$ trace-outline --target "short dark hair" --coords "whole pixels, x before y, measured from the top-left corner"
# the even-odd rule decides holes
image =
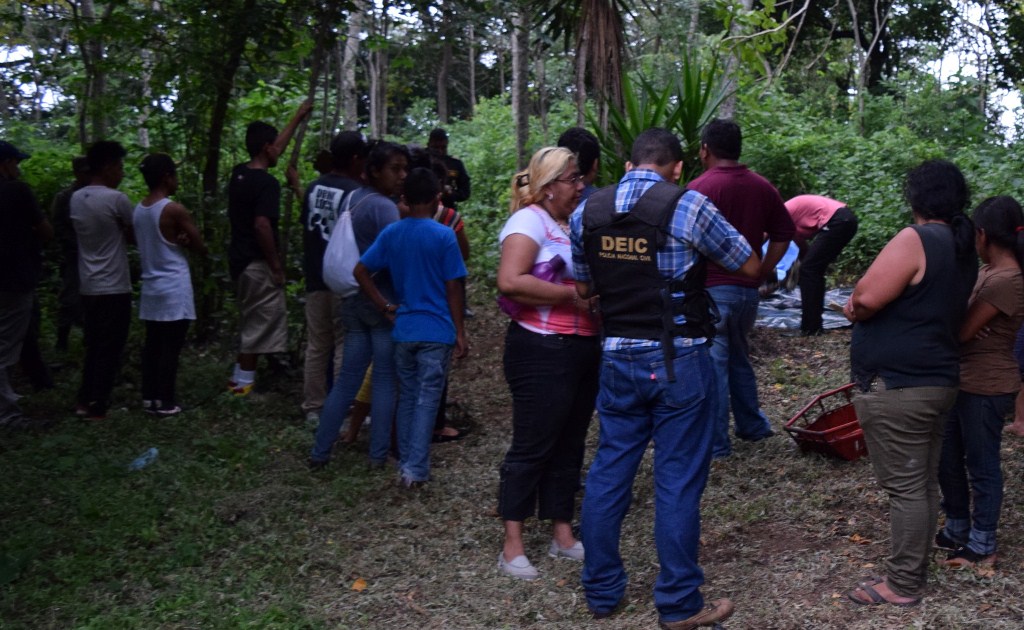
[[[439,180],[432,170],[425,168],[414,168],[406,177],[403,188],[403,194],[407,204],[412,205],[424,204],[433,201],[441,191]]]
[[[665,166],[683,160],[683,150],[679,138],[674,134],[663,128],[651,128],[638,135],[633,143],[629,160],[635,165],[648,164],[654,164],[658,166]]]
[[[333,158],[335,168],[344,169],[350,167],[354,157],[364,158],[368,154],[369,146],[366,139],[362,133],[354,131],[342,131],[333,138],[330,145],[330,152]]]
[[[115,141],[100,140],[89,147],[86,157],[89,165],[89,169],[92,174],[97,174],[108,166],[113,165],[122,160],[126,157],[127,153],[126,149],[119,143]]]
[[[176,166],[172,158],[168,155],[164,153],[154,153],[146,156],[143,160],[139,168],[147,185],[150,190],[154,189],[162,183],[165,175],[176,175]]]
[[[365,167],[365,172],[368,177],[372,177],[375,171],[379,171],[386,165],[393,155],[398,154],[405,156],[407,160],[411,160],[409,150],[403,145],[381,140],[371,142],[371,143]]]
[[[409,165],[409,169],[422,168],[431,170],[438,178],[443,183],[448,176],[448,171],[447,167],[441,159],[428,149],[414,146],[408,146],[410,156]]]
[[[88,157],[84,156],[76,156],[71,160],[72,172],[76,175],[84,175],[90,172]]]
[[[441,128],[434,128],[429,134],[428,141],[431,142],[441,140],[448,140],[448,135],[445,129]]]
[[[277,128],[263,121],[254,121],[247,126],[245,138],[245,145],[250,157],[255,158],[263,149],[268,144],[274,143],[278,135]]]
[[[739,125],[730,119],[715,118],[706,124],[701,133],[701,142],[711,154],[718,158],[726,160],[738,160],[742,150],[742,133]]]
[[[586,174],[591,172],[600,155],[600,145],[596,136],[582,127],[573,127],[563,132],[558,139],[557,146],[568,148],[576,155],[578,168],[581,173]]]
[[[969,191],[965,178],[957,166],[947,160],[927,160],[908,173],[904,189],[905,197],[912,210],[925,219],[936,219],[949,222],[954,216],[963,212],[969,201]]]

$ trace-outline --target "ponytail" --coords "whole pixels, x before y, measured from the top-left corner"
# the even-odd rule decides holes
[[[954,238],[956,259],[959,261],[964,261],[976,255],[975,240],[975,230],[974,223],[970,220],[965,213],[961,212],[953,216],[949,222],[953,232]]]
[[[989,243],[1010,251],[1014,254],[1019,266],[1024,270],[1024,211],[1021,206],[1012,196],[994,196],[986,199],[980,203],[974,212],[974,222],[979,229],[983,230]]]

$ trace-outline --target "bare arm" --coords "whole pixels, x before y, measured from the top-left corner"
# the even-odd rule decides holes
[[[497,274],[497,287],[502,294],[522,304],[533,305],[552,305],[577,300],[576,292],[571,287],[544,281],[531,274],[540,246],[530,238],[522,234],[513,234],[505,238],[502,244],[501,257]]]
[[[398,306],[389,302],[379,290],[373,279],[369,270],[360,262],[356,266],[353,271],[353,275],[363,292],[380,311],[392,322],[395,320],[395,316]]]
[[[290,141],[300,122],[312,112],[312,101],[307,98],[298,108],[293,117],[282,131],[278,135],[273,144],[274,149],[278,155],[282,154]]]
[[[923,246],[919,237],[913,229],[905,228],[886,244],[856,286],[854,291],[843,312],[850,321],[867,320],[899,296],[910,285],[919,282],[925,271],[925,259]]]
[[[201,255],[207,255],[207,248],[187,209],[182,205],[172,201],[165,206],[160,220],[163,224],[163,217],[167,216],[172,238],[165,232],[164,236],[168,241],[177,242],[191,251]]]
[[[764,257],[760,262],[759,281],[763,283],[771,274],[788,249],[789,245],[789,241],[770,241]]]
[[[980,332],[985,329],[991,320],[999,314],[999,310],[994,305],[984,300],[978,299],[972,303],[968,310],[965,320],[960,330],[959,337],[959,342],[964,343],[971,340]]]
[[[445,281],[446,295],[449,308],[456,330],[456,341],[454,351],[454,358],[459,359],[464,358],[468,353],[468,342],[465,335],[464,322],[464,305],[462,293],[461,283],[459,279]]]
[[[751,280],[759,280],[761,276],[762,261],[753,251],[751,254],[741,267],[731,273],[734,275]]]
[[[285,281],[284,272],[275,246],[272,227],[268,218],[261,215],[255,217],[254,224],[254,228],[256,239],[265,260],[270,268],[274,283],[278,286],[283,286]]]
[[[463,261],[468,261],[470,254],[470,245],[465,233],[464,229],[455,232],[457,242]]]

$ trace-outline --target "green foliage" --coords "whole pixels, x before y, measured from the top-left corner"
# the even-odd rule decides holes
[[[183,357],[179,388],[191,403],[186,415],[159,421],[136,409],[114,409],[102,424],[67,420],[45,432],[4,433],[5,482],[0,490],[0,617],[5,628],[151,628],[168,626],[288,628],[321,627],[322,622],[304,606],[311,581],[301,578],[311,561],[342,565],[345,553],[322,535],[311,535],[309,521],[356,503],[381,481],[365,469],[364,455],[351,450],[337,453],[329,477],[310,476],[303,465],[311,434],[295,420],[297,413],[289,396],[263,395],[262,400],[233,398],[222,391],[228,357],[213,351],[189,349]],[[64,378],[53,393],[32,395],[29,404],[34,416],[59,418],[77,383]],[[158,459],[138,472],[128,472],[128,463],[152,445],[159,449]],[[131,385],[116,397],[138,396]]]
[[[699,131],[712,118],[726,96],[720,82],[720,70],[715,57],[705,65],[684,54],[676,64],[675,78],[660,87],[641,73],[634,79],[627,74],[623,76],[623,110],[609,106],[607,132],[601,131],[595,119],[591,115],[591,124],[595,128],[602,147],[601,171],[603,180],[609,182],[619,181],[624,171],[624,161],[636,137],[645,130],[654,127],[662,127],[680,135],[684,150],[684,180],[695,174],[698,167]]]

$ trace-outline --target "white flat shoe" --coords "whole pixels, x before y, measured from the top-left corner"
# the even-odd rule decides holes
[[[506,561],[504,557],[504,553],[500,551],[498,559],[498,570],[507,575],[518,579],[529,580],[537,579],[540,575],[539,571],[532,565],[525,555],[520,555],[514,558],[510,561]]]
[[[585,551],[582,542],[578,541],[574,543],[571,547],[565,548],[560,547],[556,541],[552,540],[548,551],[548,555],[553,558],[557,558],[561,557],[579,561],[583,561],[585,557]]]

